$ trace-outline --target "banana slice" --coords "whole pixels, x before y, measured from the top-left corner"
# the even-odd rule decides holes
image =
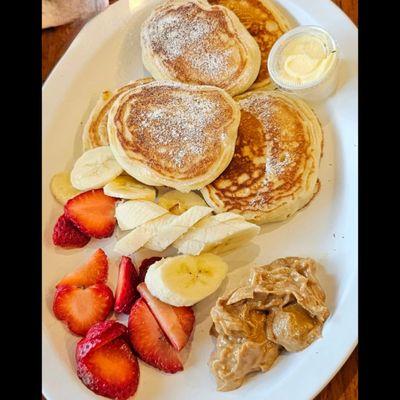
[[[165,214],[138,227],[130,232],[121,239],[115,244],[114,249],[119,254],[127,256],[135,252],[144,246],[144,245],[152,236],[156,234],[158,230],[174,218],[177,217],[171,214]]]
[[[70,172],[60,172],[62,173],[55,174],[52,178],[50,184],[50,188],[52,193],[55,198],[60,204],[65,205],[68,200],[72,198],[81,193],[81,191],[74,188],[71,183],[70,176]]]
[[[83,190],[87,190],[101,188],[121,174],[123,170],[122,169],[117,162],[114,157],[109,146],[102,146],[87,151],[76,161],[71,173],[71,183],[76,189]]]
[[[109,196],[123,199],[134,200],[143,200],[154,201],[156,196],[156,192],[155,188],[143,184],[131,177],[127,175],[121,175],[116,178],[112,181],[105,185],[103,189],[105,194]]]
[[[188,232],[172,244],[182,254],[186,254],[197,255],[204,252],[222,253],[233,249],[250,240],[259,233],[260,229],[258,225],[253,224],[246,221],[241,216],[225,215],[234,213],[224,213],[205,218],[196,225]]]
[[[117,203],[115,215],[119,226],[121,230],[130,230],[142,225],[147,222],[155,219],[163,215],[168,213],[168,211],[162,207],[153,202],[144,200],[132,200],[124,202]]]
[[[193,206],[185,212],[177,217],[170,223],[159,230],[157,234],[152,237],[145,245],[145,248],[156,251],[163,251],[168,247],[176,240],[190,229],[194,225],[203,218],[212,213],[212,208],[201,206]]]
[[[242,215],[231,212],[225,212],[212,216],[212,218],[208,218],[201,222],[204,222],[204,226],[214,226],[220,224],[218,223],[226,222],[234,220],[245,221],[245,219]],[[200,223],[199,226],[203,226]]]
[[[188,232],[189,233],[190,233],[200,228],[206,227],[209,228],[216,226],[223,222],[234,220],[238,220],[245,221],[244,217],[238,214],[230,212],[226,212],[224,213],[223,213],[204,218],[202,219],[191,228]],[[177,239],[174,244],[178,243],[178,239]]]
[[[220,257],[213,254],[204,253],[198,256],[191,256],[185,255],[166,258],[159,261],[150,266],[145,278],[146,285],[151,293],[162,301],[171,305],[178,306],[190,306],[202,300],[217,290],[221,284],[226,275],[228,270],[228,266]]]
[[[158,204],[168,210],[172,213],[176,215],[182,214],[189,209],[194,206],[207,206],[204,200],[197,194],[193,192],[183,193],[176,190],[172,190],[165,193],[161,196],[159,198]]]

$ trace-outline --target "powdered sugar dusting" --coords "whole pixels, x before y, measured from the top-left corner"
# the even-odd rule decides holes
[[[278,158],[276,157],[267,157],[266,161],[267,160],[265,168],[267,177],[270,176],[278,176],[282,174],[285,170],[287,166],[291,164],[293,160],[290,154],[284,154]]]
[[[290,98],[276,91],[260,91],[249,93],[239,100],[242,115],[234,157],[230,165],[217,179],[212,185],[214,189],[211,193],[222,202],[225,211],[237,210],[270,212],[295,199],[297,189],[305,183],[304,176],[310,174],[307,170],[310,154],[308,150],[311,145],[301,112]]]
[[[153,45],[162,49],[166,57],[170,60],[174,60],[182,55],[188,47],[192,47],[197,42],[203,40],[207,35],[211,34],[215,29],[215,22],[201,19],[197,19],[193,21],[191,26],[182,23],[182,18],[179,14],[165,14],[157,20],[157,23],[150,24],[148,34]]]
[[[239,102],[242,109],[252,114],[257,116],[258,119],[260,119],[266,132],[271,131],[277,131],[278,127],[275,122],[273,116],[276,111],[270,107],[270,103],[263,93],[255,93],[250,96],[243,99]]]
[[[265,195],[265,193],[258,191],[256,195],[248,202],[248,205],[250,209],[256,209],[254,210],[262,209],[264,205],[268,203],[268,196]]]
[[[188,159],[198,156],[202,156],[206,153],[209,142],[210,134],[207,129],[220,116],[218,104],[214,101],[205,97],[203,93],[197,93],[193,92],[189,95],[184,91],[176,91],[170,93],[169,102],[156,103],[150,107],[140,108],[135,115],[135,125],[138,130],[137,135],[146,135],[157,148],[160,153],[164,153],[171,163],[180,169]],[[168,84],[171,88],[180,84]],[[222,132],[221,137],[226,137],[226,133]],[[158,84],[154,82],[153,86]]]
[[[271,101],[262,93],[256,93],[239,101],[242,109],[256,116],[262,123],[266,137],[266,152],[265,175],[266,181],[275,179],[286,172],[287,167],[291,165],[294,160],[291,152],[288,151],[284,148],[286,144],[281,139],[281,131],[283,127],[277,125],[277,116],[279,116],[280,108],[274,107]]]
[[[168,3],[158,8],[155,15],[147,22],[142,30],[142,41],[154,53],[159,57],[164,67],[168,68],[168,65],[173,65],[171,73],[189,82],[194,76],[201,80],[206,78],[209,83],[215,83],[234,75],[238,68],[238,51],[225,31],[221,33],[222,28],[217,18],[212,18],[207,11],[201,8],[197,3],[188,1],[177,9],[168,8]],[[219,45],[213,46],[214,41]]]
[[[222,71],[225,71],[231,69],[230,65],[229,60],[233,52],[233,48],[229,48],[217,53],[205,52],[202,54],[199,52],[191,57],[191,62],[192,66],[197,70],[202,71],[208,75],[212,79],[218,79],[221,75]]]

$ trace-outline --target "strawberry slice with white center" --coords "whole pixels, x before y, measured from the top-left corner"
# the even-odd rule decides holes
[[[65,206],[65,215],[77,226],[79,230],[94,238],[104,238],[109,237],[113,234],[116,223],[115,212],[115,203],[117,199],[105,195],[102,189],[97,189],[85,192],[78,195],[68,201]]]
[[[148,289],[145,283],[141,283],[137,288],[140,294],[145,300],[151,311],[157,320],[160,326],[176,350],[180,351],[187,343],[193,327],[194,319],[194,315],[193,310],[189,307],[175,307],[161,301],[152,295]]]
[[[110,288],[103,284],[97,284],[86,288],[70,286],[60,286],[57,288],[53,304],[53,310],[56,317],[61,320],[67,323],[69,329],[74,333],[81,336],[85,335],[91,326],[98,322],[105,320],[112,309],[113,305],[113,294]]]
[[[108,273],[108,262],[107,257],[105,253],[101,248],[95,251],[87,262],[76,270],[67,275],[58,283],[56,287],[65,285],[85,287],[99,283],[105,283],[107,279]]]
[[[152,366],[168,373],[175,373],[184,369],[178,352],[170,343],[160,327],[157,321],[150,310],[144,299],[140,297],[132,307],[131,312],[129,317],[128,328],[129,337],[132,345],[135,351],[142,360]]]

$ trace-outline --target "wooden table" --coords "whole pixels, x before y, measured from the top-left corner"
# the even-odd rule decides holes
[[[87,22],[85,21],[77,21],[64,26],[42,30],[42,81],[44,81],[82,27]],[[354,400],[358,399],[358,346],[343,366],[332,380],[314,400]],[[358,0],[333,0],[350,18],[358,26]],[[111,4],[117,0],[110,0]]]

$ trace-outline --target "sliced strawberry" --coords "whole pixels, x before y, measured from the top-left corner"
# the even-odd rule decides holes
[[[91,326],[100,321],[104,321],[110,312],[113,306],[113,294],[110,288],[103,284],[96,284],[86,288],[82,288],[70,286],[60,286],[57,288],[53,304],[53,310],[55,315],[58,319],[66,322],[70,330],[74,333],[81,336],[85,335]]]
[[[90,236],[80,231],[69,219],[65,214],[64,214],[59,217],[54,227],[52,237],[54,245],[69,249],[72,248],[80,248],[85,246],[90,240]]]
[[[118,338],[92,351],[84,359],[77,359],[77,375],[88,388],[96,394],[117,400],[125,400],[131,396],[136,392],[138,386],[140,373],[137,359],[127,342],[123,338]]]
[[[76,360],[82,360],[90,352],[102,346],[119,337],[127,338],[127,328],[120,323],[114,320],[106,320],[108,321],[99,322],[92,326],[87,333],[85,337],[78,342],[76,349]]]
[[[117,288],[116,287],[114,310],[119,313],[129,314],[133,303],[139,296],[136,287],[138,283],[138,275],[135,267],[129,257],[123,256],[120,261]]]
[[[173,307],[173,309],[178,318],[181,325],[184,331],[189,338],[192,332],[195,320],[195,316],[192,308],[191,307],[187,307],[181,306],[183,307]]]
[[[162,259],[161,257],[150,257],[152,258],[144,259],[142,262],[139,268],[139,274],[138,283],[144,282],[147,271],[150,266],[154,263]]]
[[[127,334],[127,330],[126,326],[122,324],[115,320],[107,320],[105,321],[99,322],[93,325],[86,334],[85,338],[90,339],[94,339],[101,338],[101,340],[107,342],[112,340],[120,336]]]
[[[107,257],[105,253],[101,248],[95,251],[87,262],[76,270],[67,275],[58,283],[56,287],[65,285],[85,287],[99,283],[105,283],[107,279],[108,273],[108,262]]]
[[[116,199],[105,195],[102,189],[98,189],[96,190],[91,190],[80,194],[69,200],[65,206],[65,213],[70,220],[83,232],[92,237],[99,238],[105,238],[110,236],[113,234],[116,222],[115,215],[115,205]]]
[[[177,350],[172,347],[143,298],[139,298],[132,307],[128,324],[128,333],[134,349],[138,355],[143,361],[156,368],[168,373],[175,373],[184,369],[180,360]]]
[[[174,311],[180,307],[175,307],[161,301],[152,295],[143,281],[137,288],[140,294],[145,300],[155,318],[173,346],[179,351],[185,346],[189,338],[193,326],[194,318],[194,314],[186,311],[182,312],[178,312]],[[185,320],[187,314],[191,321],[191,327],[189,331],[189,324]],[[186,326],[184,330],[182,323]]]

